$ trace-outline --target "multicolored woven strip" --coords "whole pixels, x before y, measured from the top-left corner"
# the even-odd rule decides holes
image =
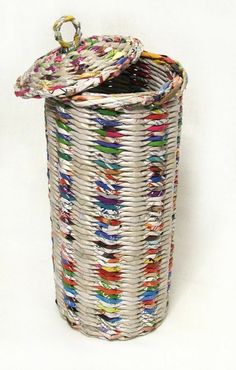
[[[165,56],[143,52],[137,61],[99,85],[95,84],[89,91],[68,96],[68,89],[60,99],[46,95],[45,109],[48,158],[49,196],[50,194],[54,266],[56,289],[56,300],[62,316],[75,328],[88,335],[104,338],[124,340],[148,333],[160,325],[166,314],[169,297],[174,243],[173,239],[175,218],[178,177],[179,148],[182,119],[182,93],[187,81],[186,75],[182,67],[177,63]]]

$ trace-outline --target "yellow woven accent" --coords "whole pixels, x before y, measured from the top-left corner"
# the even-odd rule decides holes
[[[76,19],[72,16],[65,16],[65,20],[68,21],[69,21]]]
[[[105,270],[109,272],[116,272],[120,271],[120,268],[118,267],[103,267],[103,270]]]
[[[64,48],[68,48],[70,45],[70,43],[62,39],[62,40],[59,41],[61,46]]]
[[[162,56],[158,54],[146,52],[147,51],[143,51],[141,55],[142,56],[146,58],[153,59],[154,63],[159,64],[166,64],[166,62],[162,60],[161,61]]]
[[[143,51],[141,55],[143,57],[153,59],[157,59],[161,58],[161,55],[159,54],[152,53],[145,51]]]
[[[79,79],[87,78],[98,75],[100,73],[96,72],[87,72],[85,73],[84,73],[78,76],[78,80]]]
[[[114,60],[121,58],[123,55],[124,57],[124,53],[122,52],[116,52],[114,56],[111,58]]]
[[[108,307],[104,306],[101,304],[99,304],[98,307],[100,309],[103,311],[111,313],[115,313],[120,311],[119,308],[113,307]]]

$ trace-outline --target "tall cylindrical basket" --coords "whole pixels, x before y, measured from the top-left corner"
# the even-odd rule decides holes
[[[185,72],[180,64],[165,56],[145,52],[137,39],[118,36],[94,36],[82,40],[80,27],[73,17],[65,16],[55,23],[54,30],[61,47],[38,59],[28,71],[16,81],[16,95],[27,98],[44,96],[48,158],[49,195],[50,196],[56,299],[61,315],[75,328],[86,334],[102,338],[124,340],[150,332],[158,326],[165,317],[168,303],[173,250],[174,246],[173,239],[177,189],[180,133],[182,120],[182,94],[187,80]],[[60,33],[60,26],[68,20],[74,24],[76,32],[73,42],[69,43],[63,40]]]

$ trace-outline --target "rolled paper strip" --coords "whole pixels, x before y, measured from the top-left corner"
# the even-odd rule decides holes
[[[74,17],[72,16],[63,16],[56,21],[53,26],[55,40],[59,42],[62,48],[62,49],[66,49],[66,51],[71,50],[78,48],[81,37],[82,36],[80,23],[76,21]],[[66,41],[62,38],[61,31],[61,26],[67,22],[71,22],[73,25],[75,29],[75,33],[73,39],[74,40],[70,42]],[[58,89],[58,86],[54,86],[54,88]]]

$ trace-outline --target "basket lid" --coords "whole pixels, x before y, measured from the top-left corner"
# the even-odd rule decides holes
[[[116,77],[125,69],[137,61],[142,51],[142,44],[138,39],[130,37],[114,36],[93,36],[89,38],[81,39],[81,32],[80,23],[76,21],[73,16],[64,16],[55,22],[53,28],[56,40],[60,43],[60,47],[51,51],[38,59],[34,63],[24,74],[17,79],[15,87],[15,95],[24,98],[43,98],[55,96],[60,97],[73,95],[98,86],[106,80]],[[63,23],[71,21],[75,29],[75,33],[73,41],[69,42],[63,40],[60,30]]]

